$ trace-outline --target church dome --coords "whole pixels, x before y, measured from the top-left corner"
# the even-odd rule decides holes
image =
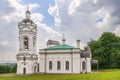
[[[53,40],[48,40],[46,45],[48,46],[51,45],[59,45],[61,44],[57,41]]]

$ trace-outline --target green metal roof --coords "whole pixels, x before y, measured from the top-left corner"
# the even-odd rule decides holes
[[[59,45],[46,48],[43,50],[64,50],[73,49],[75,47],[65,44],[61,44],[63,45]]]

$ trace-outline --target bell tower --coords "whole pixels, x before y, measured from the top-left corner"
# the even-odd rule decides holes
[[[36,53],[36,40],[37,30],[37,26],[30,18],[30,14],[31,14],[29,10],[29,8],[28,8],[25,13],[25,17],[22,21],[18,23],[19,35],[19,52],[16,56],[17,62],[17,74],[32,74],[37,72],[38,70],[38,55]]]

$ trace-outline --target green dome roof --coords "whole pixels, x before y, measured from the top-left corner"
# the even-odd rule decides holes
[[[54,46],[43,49],[45,50],[64,50],[73,49],[75,47],[65,44],[61,44],[63,45]]]

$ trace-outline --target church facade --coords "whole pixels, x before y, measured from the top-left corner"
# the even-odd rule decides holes
[[[39,60],[40,60],[39,63],[41,64],[40,67],[41,70],[39,71],[42,73],[58,73],[56,74],[61,73],[61,74],[63,73],[72,74],[76,73],[74,74],[86,73],[90,73],[91,71],[91,55],[90,51],[83,51],[79,48],[80,40],[77,40],[77,47],[75,47],[65,44],[65,39],[62,39],[62,44],[55,44],[55,41],[54,40],[50,40],[46,43],[48,43],[47,45],[48,47],[44,49],[40,49],[39,54],[40,55]]]
[[[19,33],[19,52],[16,56],[17,62],[17,74],[28,74],[41,73],[56,74],[74,74],[87,73],[91,73],[91,51],[89,50],[81,50],[80,47],[80,40],[76,40],[76,42],[77,46],[75,47],[69,45],[65,43],[65,39],[63,36],[62,43],[61,45],[58,41],[52,40],[48,40],[46,46],[47,47],[43,49],[39,49],[39,51],[37,55],[36,52],[36,43],[37,27],[35,23],[30,19],[30,12],[28,9],[25,14],[25,19],[18,23]]]

